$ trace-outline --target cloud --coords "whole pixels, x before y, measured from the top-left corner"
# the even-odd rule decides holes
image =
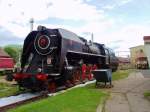
[[[0,26],[1,24],[0,36],[4,38],[0,43],[7,43],[3,41],[9,41],[13,43],[17,43],[17,42],[21,43],[23,38],[29,33],[30,29],[30,27],[29,22],[30,18],[34,18],[35,22],[34,25],[34,29],[36,29],[39,24],[38,23],[45,26],[49,28],[64,28],[76,33],[77,34],[84,37],[89,40],[91,39],[91,33],[95,34],[94,35],[94,41],[101,43],[103,43],[110,47],[111,47],[116,51],[125,50],[129,50],[129,47],[140,44],[143,44],[143,39],[142,39],[144,35],[150,35],[149,31],[150,27],[147,25],[141,24],[143,25],[137,25],[126,22],[121,18],[123,17],[119,18],[115,17],[113,18],[107,15],[107,11],[105,12],[106,8],[108,10],[112,10],[117,7],[120,7],[124,5],[133,1],[134,0],[113,0],[113,2],[109,2],[102,7],[96,7],[96,5],[94,5],[88,4],[92,1],[91,0],[87,0],[88,3],[85,2],[85,0],[30,0],[0,0]],[[57,21],[71,21],[73,22],[76,21],[75,23],[79,24],[79,28],[78,25],[74,26],[70,24],[65,24],[65,22],[54,23],[50,21],[52,17],[54,20],[56,17]],[[49,24],[48,24],[44,21],[48,21],[49,19]],[[81,25],[81,24],[84,20],[84,24]],[[41,23],[39,22],[42,21]]]
[[[102,9],[107,10],[111,10],[118,7],[125,5],[133,1],[134,0],[114,0],[114,2],[107,3],[107,4],[102,7]]]
[[[119,6],[124,5],[134,0],[118,0],[120,1]]]
[[[50,11],[50,16],[53,17],[59,18],[61,19],[65,19],[78,20],[91,21],[98,20],[102,18],[103,18],[103,11],[96,8],[95,6],[87,4],[80,0],[61,0],[61,3],[60,0],[55,0],[53,1],[52,2],[52,6],[47,9]]]
[[[114,4],[109,5],[111,4],[107,5],[104,5],[102,8],[104,9],[111,10],[115,8],[117,6]]]
[[[13,23],[8,23],[10,24],[6,24],[6,26],[4,28],[8,30],[10,32],[15,36],[19,38],[25,38],[26,35],[30,32],[30,28],[27,26],[18,25]]]
[[[33,17],[36,20],[44,20],[48,18],[53,17],[61,19],[82,20],[91,21],[99,19],[103,17],[103,11],[96,8],[95,6],[84,3],[82,0],[42,0],[11,0],[13,1],[7,0],[3,0],[1,4],[0,5],[0,15],[2,16],[1,20],[8,22],[9,20],[10,22],[14,21],[18,23],[23,23],[23,22],[27,23],[29,19]],[[2,10],[6,9],[5,10],[5,11]],[[33,6],[34,4],[34,8]]]
[[[4,46],[10,44],[22,44],[23,43],[23,39],[17,37],[12,34],[12,33],[5,29],[1,29],[1,26],[0,28],[0,38],[1,42],[0,40],[0,46]]]
[[[105,17],[105,15],[104,11],[97,8],[96,6],[90,5],[86,3],[82,0],[35,0],[29,1],[31,0],[11,0],[13,1],[7,0],[3,0],[1,4],[0,5],[0,17],[1,15],[0,22],[1,26],[12,32],[15,36],[21,37],[25,37],[28,32],[30,31],[29,22],[30,18],[34,17],[35,22],[37,22],[43,20],[48,20],[48,18],[58,18],[59,20],[63,20],[68,21],[66,20],[79,21],[85,21],[85,25],[79,28],[71,28],[71,25],[70,28],[74,31],[81,34],[85,32],[94,32],[96,36],[98,33],[103,32],[113,25],[113,20]],[[107,6],[104,8],[113,8],[113,6]],[[61,27],[67,25],[62,24]],[[123,2],[127,1],[125,0],[121,1]],[[2,10],[6,9],[5,10],[5,11]]]
[[[103,10],[100,10],[95,6],[87,4],[81,0],[37,0],[2,0],[0,6],[0,25],[10,31],[16,36],[20,37],[24,37],[29,31],[29,22],[30,18],[34,18],[35,22],[37,22],[43,20],[43,21],[48,19],[49,18],[57,18],[61,20],[85,21],[88,22],[96,21],[100,20],[104,18],[104,14]]]
[[[143,45],[144,41],[143,40],[143,36],[148,35],[150,35],[149,28],[150,30],[150,27],[147,25],[141,25],[133,24],[130,24],[126,25],[124,27],[120,28],[117,30],[111,33],[105,34],[104,36],[104,40],[103,40],[105,44],[111,46],[109,47],[114,47],[115,45],[115,49],[113,50],[118,51],[129,51],[129,48],[135,46],[139,45]],[[122,40],[120,42],[112,41],[108,41],[111,40],[120,40],[118,39]]]

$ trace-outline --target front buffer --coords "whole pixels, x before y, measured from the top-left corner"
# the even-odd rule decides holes
[[[46,90],[48,86],[47,87],[48,76],[46,74],[40,73],[32,75],[30,74],[20,73],[16,73],[14,76],[15,81],[17,81],[20,89],[25,88],[35,91],[37,91]]]

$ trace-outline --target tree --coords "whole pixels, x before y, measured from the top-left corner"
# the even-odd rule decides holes
[[[18,51],[10,46],[6,46],[5,48],[4,46],[4,51],[8,53],[14,60],[16,63],[18,61],[19,57],[19,51]]]

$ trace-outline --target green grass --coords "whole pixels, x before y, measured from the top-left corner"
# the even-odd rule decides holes
[[[133,70],[119,70],[115,72],[112,74],[112,78],[113,82],[114,80],[118,80],[122,79],[127,78],[132,71]]]
[[[77,88],[56,96],[54,97],[49,97],[49,98],[38,101],[24,105],[12,110],[9,110],[9,112],[95,112],[98,105],[99,104],[101,103],[102,105],[104,102],[104,101],[108,95],[108,94],[103,92],[98,89],[95,89],[94,84],[90,84],[89,86]]]
[[[146,98],[150,98],[150,91],[146,91],[144,94],[144,95]]]
[[[4,83],[0,83],[0,98],[8,96],[14,95],[20,92],[18,89],[19,88],[15,85],[8,84]]]

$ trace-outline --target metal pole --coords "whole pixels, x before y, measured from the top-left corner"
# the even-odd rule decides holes
[[[93,33],[91,33],[91,38],[92,44],[94,40],[93,36]]]
[[[34,30],[33,29],[34,19],[32,17],[29,22],[30,22],[30,31]]]

